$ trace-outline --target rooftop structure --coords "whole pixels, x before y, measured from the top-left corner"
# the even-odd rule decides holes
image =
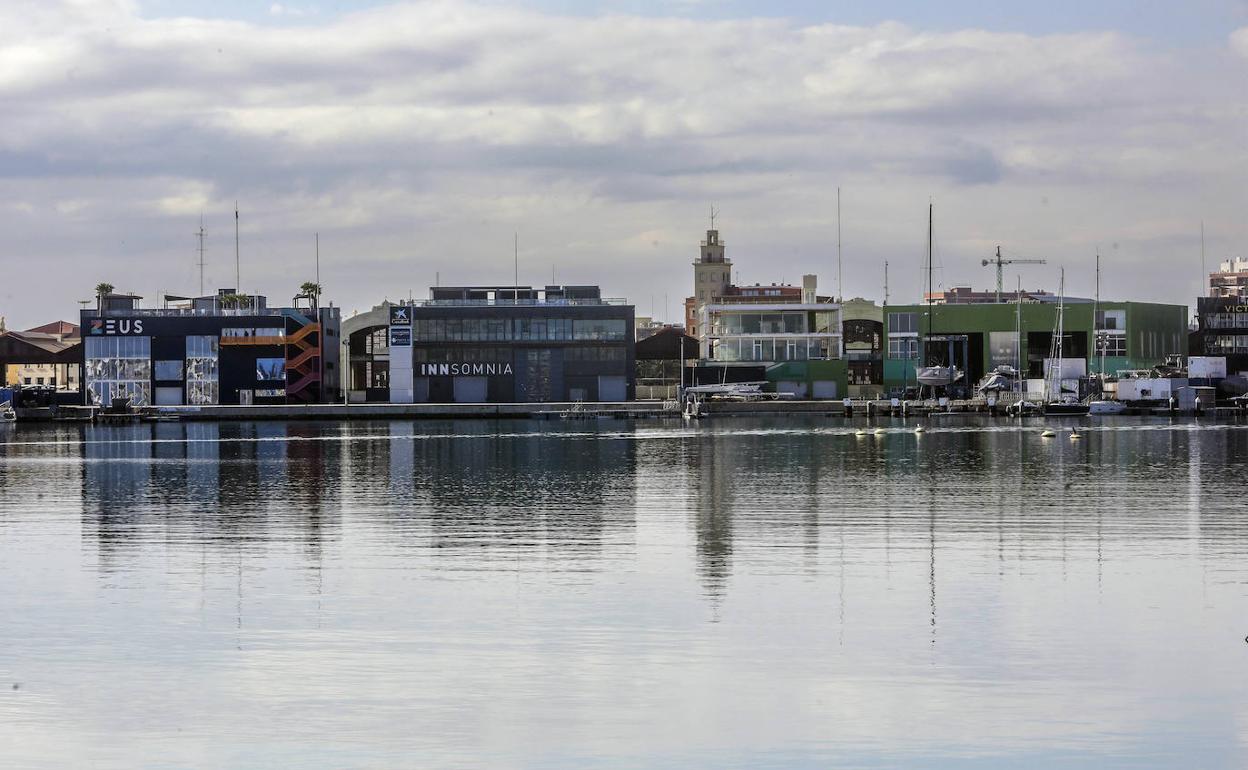
[[[1229,298],[1248,297],[1248,260],[1240,257],[1220,262],[1218,271],[1209,274],[1209,297],[1224,297]]]

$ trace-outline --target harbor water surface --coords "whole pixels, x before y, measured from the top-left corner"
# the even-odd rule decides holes
[[[918,435],[899,419],[882,435],[853,436],[856,422],[831,419],[528,422],[206,423],[0,428],[0,764],[9,768],[207,768],[1248,767],[1248,426],[1128,418],[1089,424],[1084,439],[1040,438],[1039,425],[954,416]]]

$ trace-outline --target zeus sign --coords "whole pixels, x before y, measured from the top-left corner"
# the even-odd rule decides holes
[[[95,319],[90,322],[90,335],[143,335],[143,319]]]

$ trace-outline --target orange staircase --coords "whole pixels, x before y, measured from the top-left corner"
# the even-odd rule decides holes
[[[308,402],[317,400],[319,387],[322,354],[321,343],[320,324],[308,320],[304,325],[286,338],[286,372],[287,384],[286,389],[287,399]],[[305,319],[295,316],[291,316],[297,322]]]

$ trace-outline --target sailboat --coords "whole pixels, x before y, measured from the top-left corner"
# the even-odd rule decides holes
[[[962,374],[955,366],[933,365],[917,367],[916,378],[921,386],[937,387],[949,385],[961,378]],[[927,256],[928,289],[927,298],[928,307],[927,318],[927,332],[920,340],[919,351],[920,357],[925,356],[927,339],[932,334],[933,310],[932,296],[933,292],[932,282],[933,228],[933,206],[929,203],[928,251]]]
[[[1045,380],[1045,402],[1043,410],[1045,415],[1083,415],[1088,413],[1089,406],[1081,402],[1075,397],[1062,392],[1061,381],[1063,353],[1064,319],[1064,269],[1061,270],[1059,284],[1059,297],[1055,332],[1051,346]]]
[[[1099,357],[1099,365],[1097,375],[1097,385],[1098,397],[1089,403],[1089,415],[1121,415],[1127,411],[1127,406],[1120,401],[1107,399],[1104,395],[1104,387],[1106,378],[1105,369],[1105,356],[1106,340],[1098,329],[1100,272],[1099,249],[1096,258],[1096,290],[1093,314],[1093,333]]]

